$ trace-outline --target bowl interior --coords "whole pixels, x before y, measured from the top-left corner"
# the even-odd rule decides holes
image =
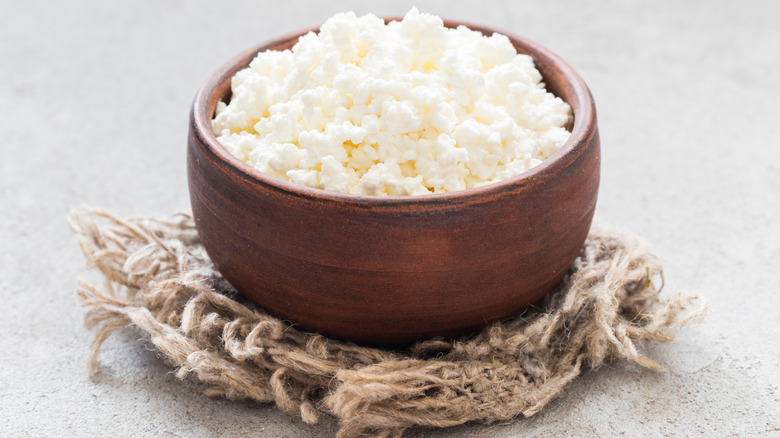
[[[572,109],[574,121],[570,127],[571,135],[565,145],[549,158],[537,166],[509,179],[480,187],[446,193],[410,196],[369,196],[332,192],[299,185],[274,178],[248,165],[232,155],[219,144],[210,127],[219,101],[229,102],[231,95],[231,79],[237,71],[246,68],[258,52],[269,50],[289,50],[296,44],[299,37],[309,32],[316,32],[319,28],[312,28],[273,40],[246,50],[233,58],[224,65],[209,79],[196,96],[193,112],[194,130],[215,155],[244,175],[272,188],[301,195],[342,202],[355,202],[389,206],[409,204],[434,204],[458,202],[474,197],[487,196],[510,188],[522,180],[544,172],[554,162],[566,156],[572,149],[586,145],[596,128],[595,107],[590,93],[583,79],[562,59],[547,49],[528,39],[489,27],[450,20],[443,20],[446,27],[455,28],[462,25],[488,36],[497,33],[507,35],[518,53],[530,55],[542,76],[547,90],[568,103]],[[402,18],[394,17],[384,20],[396,21]]]

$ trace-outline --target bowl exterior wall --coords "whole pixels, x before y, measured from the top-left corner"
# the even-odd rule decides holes
[[[599,149],[597,132],[565,162],[494,195],[469,202],[409,204],[394,206],[347,204],[292,195],[252,180],[211,154],[194,132],[190,136],[188,151],[188,174],[193,212],[204,247],[220,272],[241,292],[268,312],[292,321],[304,329],[359,342],[379,344],[401,344],[436,335],[452,336],[480,327],[487,322],[510,317],[541,298],[560,280],[580,251],[589,230],[596,203],[598,183]]]

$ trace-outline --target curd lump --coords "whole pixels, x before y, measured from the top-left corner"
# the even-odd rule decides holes
[[[573,121],[570,106],[546,90],[530,56],[517,54],[508,37],[498,34],[486,37],[463,26],[453,29],[445,28],[440,17],[419,13],[415,7],[399,22],[386,23],[373,15],[358,17],[353,12],[337,14],[326,21],[318,33],[304,34],[291,50],[262,52],[232,79],[232,97],[229,104],[220,101],[212,127],[219,142],[232,154],[249,165],[276,178],[311,187],[352,194],[405,196],[457,191],[501,181],[531,169],[556,152],[571,136],[565,127]]]

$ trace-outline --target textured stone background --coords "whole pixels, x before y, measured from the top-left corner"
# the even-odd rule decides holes
[[[542,43],[569,61],[588,83],[597,102],[603,149],[602,183],[597,218],[644,236],[666,263],[666,294],[682,291],[708,296],[712,310],[703,324],[684,329],[674,344],[648,346],[645,352],[668,367],[666,373],[652,373],[618,362],[587,373],[538,416],[492,427],[472,426],[442,431],[412,430],[413,436],[780,436],[780,296],[776,278],[780,270],[780,154],[777,134],[780,56],[780,3],[768,1],[553,2],[549,1],[495,2],[417,1],[420,10],[506,29]],[[226,58],[255,43],[324,21],[333,13],[350,9],[382,15],[402,15],[412,4],[406,1],[287,2],[231,1],[4,2],[0,19],[0,247],[0,291],[3,305],[0,320],[0,436],[333,436],[335,424],[308,426],[272,407],[205,398],[197,382],[178,382],[136,331],[129,328],[106,343],[100,359],[105,369],[91,381],[84,364],[92,334],[85,329],[74,291],[77,277],[92,278],[64,221],[69,210],[82,204],[101,206],[123,215],[160,215],[189,208],[185,169],[185,141],[189,106],[197,88]]]

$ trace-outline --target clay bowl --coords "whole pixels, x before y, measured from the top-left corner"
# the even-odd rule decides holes
[[[568,270],[588,234],[597,199],[600,155],[595,107],[586,84],[563,60],[534,42],[507,33],[518,52],[532,55],[548,89],[572,106],[575,120],[570,140],[557,154],[525,174],[495,184],[459,192],[419,196],[389,197],[349,195],[304,187],[269,177],[232,156],[216,140],[210,125],[218,100],[230,100],[230,79],[238,69],[245,68],[258,51],[289,49],[306,31],[258,45],[240,54],[219,69],[198,92],[192,107],[188,149],[188,178],[193,213],[203,245],[220,272],[242,294],[270,313],[294,323],[299,328],[365,344],[400,345],[431,336],[453,337],[480,328],[489,322],[513,317],[548,293]],[[467,23],[468,27],[490,36],[496,30]],[[445,20],[446,26],[453,27],[464,23]]]

